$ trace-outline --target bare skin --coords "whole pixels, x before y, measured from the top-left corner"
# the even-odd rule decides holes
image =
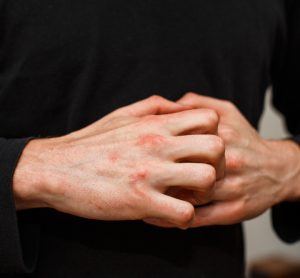
[[[261,137],[242,115],[238,109],[230,102],[219,100],[213,98],[202,96],[192,93],[188,93],[177,102],[189,107],[211,109],[215,110],[220,115],[220,124],[218,130],[218,135],[224,140],[226,147],[226,174],[225,178],[217,182],[209,204],[197,210],[194,218],[189,227],[198,227],[212,225],[225,225],[237,223],[249,219],[253,218],[261,214],[269,208],[284,201],[291,201],[300,200],[300,149],[298,145],[291,141],[287,140],[266,140]],[[165,227],[172,227],[172,224],[160,221],[156,219],[149,219],[148,223]]]
[[[224,176],[225,151],[223,141],[216,135],[219,119],[216,113],[209,109],[191,109],[154,95],[147,99],[119,109],[85,128],[61,137],[44,139],[37,139],[30,141],[24,150],[14,174],[13,185],[17,210],[40,207],[50,207],[59,211],[90,219],[107,220],[131,220],[153,218],[160,219],[180,228],[187,228],[194,219],[195,211],[192,203],[203,202],[210,200],[217,179]],[[187,200],[181,200],[164,193],[171,191],[178,188],[194,193],[187,196]]]

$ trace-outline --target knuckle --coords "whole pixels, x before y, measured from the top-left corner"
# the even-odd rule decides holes
[[[207,165],[207,167],[204,172],[204,178],[206,182],[207,188],[209,189],[214,187],[217,177],[216,169],[213,167],[209,165]]]
[[[181,209],[178,213],[179,217],[179,221],[180,223],[183,227],[189,223],[190,222],[191,222],[194,216],[194,209],[192,205],[190,206],[186,206],[186,207]]]
[[[166,137],[162,135],[150,133],[148,134],[143,134],[139,136],[137,140],[135,145],[139,146],[154,147],[158,147],[164,145],[168,141]]]
[[[242,194],[243,183],[241,178],[239,177],[235,177],[231,179],[231,187],[232,192],[236,193],[235,194],[235,196],[241,196]]]
[[[184,96],[184,98],[193,99],[198,96],[196,93],[192,92],[186,92]]]
[[[223,102],[225,107],[228,109],[235,109],[236,107],[231,101],[225,100]]]
[[[209,109],[205,109],[206,123],[208,126],[213,127],[217,127],[219,122],[219,116],[217,112],[213,110]]]
[[[225,153],[225,144],[223,140],[223,139],[218,136],[214,136],[212,137],[211,146],[211,150],[215,157],[218,158],[223,157]]]
[[[164,98],[156,94],[155,94],[151,96],[150,95],[149,100],[156,103],[159,102],[163,102],[161,101],[166,100]]]
[[[238,136],[238,135],[235,131],[235,130],[229,127],[224,127],[219,130],[219,134],[223,139],[226,142],[230,143],[235,141]]]
[[[245,160],[243,156],[239,153],[238,152],[234,153],[231,153],[231,154],[227,156],[226,161],[226,167],[231,170],[235,171],[239,171],[243,169],[245,164]]]

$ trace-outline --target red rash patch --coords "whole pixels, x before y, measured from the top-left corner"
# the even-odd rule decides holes
[[[110,161],[110,162],[114,163],[118,160],[120,156],[115,152],[113,152],[109,154],[108,158]]]
[[[159,135],[147,134],[149,135],[144,135],[139,138],[136,144],[137,145],[157,145],[165,141],[163,137]]]
[[[136,183],[144,181],[146,179],[147,175],[148,174],[146,170],[143,170],[129,176],[130,182],[132,184],[136,184]]]

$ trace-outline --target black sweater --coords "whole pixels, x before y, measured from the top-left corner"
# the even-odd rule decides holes
[[[300,0],[132,0],[128,1],[114,0],[0,0],[0,224],[0,267],[1,277],[122,277],[242,277],[244,272],[243,239],[240,225],[202,228],[184,231],[173,229],[162,229],[147,225],[139,221],[110,222],[86,220],[47,209],[36,209],[16,213],[12,193],[12,178],[16,164],[29,137],[45,137],[62,135],[86,126],[117,108],[144,98],[155,93],[175,101],[187,90],[233,101],[256,128],[262,112],[264,96],[267,86],[273,85],[275,106],[284,114],[289,130],[300,144],[300,123],[299,113],[300,89]],[[300,239],[300,203],[285,203],[273,209],[273,222],[276,230],[283,240],[293,242]]]

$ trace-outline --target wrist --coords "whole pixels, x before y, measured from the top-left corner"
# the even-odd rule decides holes
[[[16,167],[13,178],[13,187],[16,209],[18,210],[47,207],[49,207],[44,197],[53,183],[53,177],[49,175],[48,164],[51,158],[51,154],[49,153],[55,144],[57,138],[48,138],[46,139],[33,139],[28,142],[24,149]]]
[[[269,146],[271,150],[271,154],[274,159],[272,163],[274,174],[280,186],[278,197],[275,204],[286,201],[295,201],[300,200],[300,150],[299,146],[294,142],[290,140],[269,140],[266,141]]]

